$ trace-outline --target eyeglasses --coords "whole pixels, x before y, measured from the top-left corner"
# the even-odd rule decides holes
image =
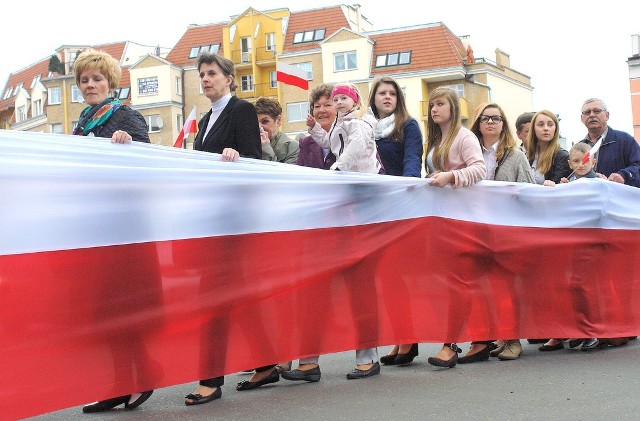
[[[503,117],[498,115],[489,116],[487,115],[481,115],[480,118],[480,122],[485,123],[489,121],[491,121],[494,123],[500,123],[503,121]]]
[[[590,110],[585,110],[580,113],[584,116],[589,116],[592,112],[594,115],[598,115],[600,114],[604,111],[606,111],[607,110],[599,109],[594,109]]]

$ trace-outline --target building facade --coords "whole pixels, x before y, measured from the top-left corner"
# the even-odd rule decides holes
[[[640,35],[635,33],[632,37],[632,53],[628,60],[630,85],[630,91],[632,110],[633,134],[636,141],[640,142]]]
[[[146,47],[130,42],[98,46],[119,60],[123,68],[123,79],[118,90],[121,100],[141,112],[150,126],[150,138],[153,143],[171,146],[182,126],[185,117],[195,105],[198,119],[210,109],[209,100],[203,95],[195,63],[197,55],[203,51],[215,52],[235,62],[237,88],[234,94],[253,103],[261,96],[277,98],[283,107],[283,130],[292,136],[306,131],[305,119],[309,112],[309,91],[276,81],[276,65],[279,60],[306,70],[310,90],[323,83],[351,82],[357,86],[366,104],[372,82],[379,76],[388,75],[397,79],[405,94],[410,114],[420,121],[425,133],[429,91],[444,84],[457,90],[461,98],[464,125],[470,126],[476,108],[483,102],[498,102],[513,122],[520,113],[533,110],[532,89],[529,76],[510,68],[509,54],[497,49],[495,60],[474,57],[469,37],[457,37],[442,23],[373,31],[373,26],[362,13],[360,5],[327,7],[293,12],[286,8],[263,11],[250,8],[226,21],[205,25],[190,25],[172,49],[165,54],[160,54],[157,47]],[[64,74],[47,73],[48,58],[11,75],[0,102],[0,121],[5,128],[70,134],[84,105],[71,72],[73,59],[84,46],[64,46],[55,51],[67,68]],[[192,139],[187,139],[186,148],[192,148]]]

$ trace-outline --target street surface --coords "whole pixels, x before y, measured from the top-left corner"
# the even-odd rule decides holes
[[[234,384],[249,378],[250,374],[239,373],[226,376],[222,399],[202,405],[188,407],[183,404],[183,396],[195,390],[196,382],[156,390],[149,400],[135,411],[119,409],[97,414],[83,414],[80,406],[32,418],[45,421],[63,420],[304,420],[484,420],[567,420],[640,419],[640,340],[633,340],[627,345],[589,353],[567,349],[551,352],[541,352],[523,339],[524,354],[519,360],[501,361],[494,357],[487,362],[459,365],[452,369],[434,369],[425,360],[438,351],[440,344],[420,344],[420,355],[407,367],[383,366],[381,375],[359,380],[346,380],[345,375],[354,365],[355,352],[345,352],[321,357],[322,380],[317,383],[293,382],[283,380],[251,391],[237,392]],[[391,347],[379,347],[380,355],[384,355]],[[463,352],[467,351],[470,344],[462,344]]]

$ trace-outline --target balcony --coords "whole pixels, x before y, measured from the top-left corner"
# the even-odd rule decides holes
[[[247,51],[237,50],[233,50],[231,53],[231,58],[236,68],[244,68],[249,67],[252,63],[253,59],[251,50]]]
[[[460,104],[461,119],[464,121],[469,119],[469,113],[468,109],[469,109],[468,101],[464,98],[459,98]],[[429,100],[425,101],[421,101],[421,105],[422,115],[423,120],[427,120],[429,112]]]
[[[259,65],[273,65],[275,62],[277,53],[275,46],[270,46],[268,47],[261,47],[256,49],[256,63]]]
[[[253,90],[242,91],[240,87],[236,90],[236,96],[241,99],[250,100],[260,97],[277,97],[277,88],[272,88],[270,83],[254,84],[253,86]]]

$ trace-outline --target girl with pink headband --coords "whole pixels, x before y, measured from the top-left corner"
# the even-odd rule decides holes
[[[332,91],[332,99],[337,112],[337,118],[329,131],[325,131],[315,120],[312,116],[307,116],[307,123],[311,136],[321,147],[330,148],[337,159],[330,169],[344,171],[361,172],[377,174],[383,172],[382,167],[377,157],[377,152],[373,129],[376,123],[376,119],[370,109],[361,115],[362,105],[361,97],[356,87],[351,84],[336,84]]]

